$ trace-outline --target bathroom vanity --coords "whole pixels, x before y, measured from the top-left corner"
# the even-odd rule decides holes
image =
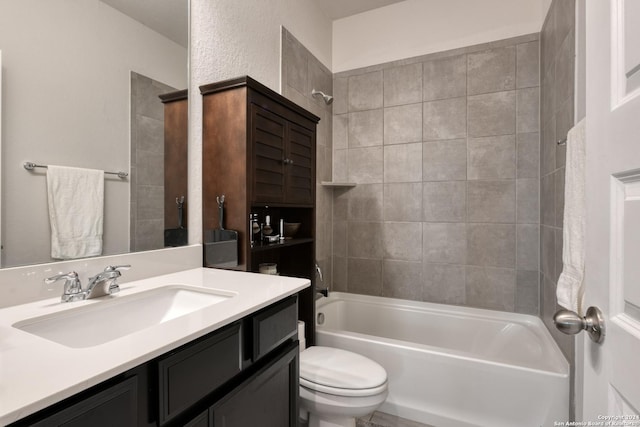
[[[61,303],[57,300],[46,300],[0,310],[0,329],[3,338],[0,343],[0,425],[21,426],[25,425],[130,426],[296,426],[298,417],[298,381],[297,293],[309,285],[308,280],[201,268],[123,284],[121,294],[81,302]],[[74,336],[88,331],[74,322],[97,313],[104,317],[114,316],[111,325],[126,332],[101,334],[100,324],[94,332],[102,338],[88,339]],[[136,328],[138,319],[133,311],[143,314],[148,323],[147,303],[160,316],[131,333],[126,327]],[[58,330],[63,323],[71,324],[69,334],[49,330],[46,325],[55,325]],[[170,302],[170,307],[164,312],[154,295]],[[131,321],[121,322],[114,317],[119,314]]]

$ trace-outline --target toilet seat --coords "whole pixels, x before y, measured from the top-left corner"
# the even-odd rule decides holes
[[[362,397],[375,395],[384,392],[387,388],[387,375],[385,369],[377,363],[361,355],[340,349],[320,346],[314,346],[307,349],[300,354],[300,385],[308,389],[332,395],[350,397]]]

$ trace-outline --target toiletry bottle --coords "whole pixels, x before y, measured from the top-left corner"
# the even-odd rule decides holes
[[[251,223],[252,241],[256,241],[255,240],[257,236],[260,232],[260,225],[258,221],[258,215],[257,213],[253,213],[252,215],[251,213]]]
[[[254,243],[253,223],[253,213],[250,213],[249,216],[248,228],[248,232],[250,237],[250,243],[252,247]]]
[[[279,224],[279,228],[280,240],[282,243],[285,239],[284,238],[284,220],[285,219],[281,218]]]
[[[263,235],[266,236],[270,236],[273,232],[273,230],[271,226],[271,219],[270,215],[266,215],[265,218],[265,223],[263,229]]]
[[[253,246],[260,231],[260,227],[258,223],[257,216],[257,214],[251,213],[249,215],[249,227],[250,241],[252,246]]]

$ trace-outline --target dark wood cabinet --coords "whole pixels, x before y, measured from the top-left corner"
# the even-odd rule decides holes
[[[130,426],[137,425],[138,409],[137,402],[138,390],[137,378],[135,376],[109,387],[66,408],[30,425],[41,427],[57,426],[80,427],[90,426],[95,427]]]
[[[252,155],[252,190],[251,201],[255,204],[275,204],[280,203],[307,206],[314,204],[314,194],[315,135],[314,131],[289,121],[255,104],[251,104],[250,129],[250,140]]]
[[[293,427],[297,426],[299,416],[297,399],[291,397],[289,390],[293,389],[297,390],[299,386],[298,370],[298,345],[291,345],[288,350],[280,357],[265,366],[258,372],[239,386],[209,409],[209,427],[245,427],[249,426],[272,427]]]
[[[254,425],[280,427],[296,427],[298,422],[299,352],[297,336],[297,295],[286,298],[194,341],[182,346],[15,423],[10,426],[62,426],[175,427],[179,426],[202,427],[212,426],[239,427]]]
[[[236,322],[215,333],[206,339],[162,357],[158,362],[158,373],[160,388],[159,398],[160,414],[160,425],[164,425],[211,392],[221,386],[240,372],[242,368],[241,357],[240,323]]]
[[[159,95],[164,105],[164,247],[184,246],[188,244],[188,238],[186,218],[188,217],[188,202],[187,198],[188,186],[188,94],[187,89],[175,92]],[[182,209],[178,209],[179,200],[183,200]]]
[[[195,418],[185,424],[185,427],[208,427],[209,425],[209,412],[210,411],[206,410],[205,411],[201,413]]]
[[[252,317],[251,326],[253,339],[251,357],[254,362],[266,355],[286,341],[297,335],[297,306],[295,297],[291,297],[275,304]]]
[[[288,124],[286,120],[256,105],[251,104],[250,129],[250,143],[252,170],[247,171],[251,175],[252,188],[251,201],[266,203],[281,203],[285,201],[285,142]]]
[[[286,171],[285,180],[285,200],[290,203],[303,205],[310,204],[315,204],[315,133],[304,127],[293,124],[289,124],[287,142],[286,162],[285,167]]]
[[[277,263],[279,274],[310,279],[313,285],[300,293],[300,319],[305,321],[307,342],[314,344],[315,292],[314,282],[315,238],[315,202],[316,128],[319,118],[251,78],[247,76],[199,87],[203,96],[203,215],[205,232],[219,227],[218,197],[225,194],[225,228],[238,231],[238,266],[230,268],[246,271],[258,272],[261,263]],[[259,241],[252,244],[249,220],[249,214],[257,214],[261,223],[269,215],[274,234],[279,233],[279,221],[301,223],[300,228],[293,238],[271,243]]]

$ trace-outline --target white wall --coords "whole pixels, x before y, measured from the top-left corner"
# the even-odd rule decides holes
[[[244,75],[248,75],[278,92],[280,88],[280,26],[283,25],[299,40],[327,67],[331,69],[331,23],[311,0],[248,1],[244,0],[192,0],[192,31],[191,38],[193,83],[199,85]]]
[[[2,120],[3,124],[2,179],[2,234],[5,256],[5,266],[49,261],[50,236],[47,205],[45,176],[42,170],[31,174],[21,167],[24,161],[117,171],[130,169],[129,127],[130,75],[131,70],[178,88],[187,88],[187,51],[181,47],[97,0],[67,1],[22,0],[0,2],[0,47],[3,52],[4,83]],[[129,247],[129,182],[107,177],[105,181],[105,227],[104,254],[127,252]]]
[[[0,154],[2,147],[2,98],[3,100],[2,91],[2,52],[0,49]],[[1,172],[2,168],[1,161],[0,162],[0,189],[2,188],[1,184],[2,180],[2,176]],[[1,197],[0,199],[0,223],[1,225],[2,213],[2,208]],[[0,242],[2,242],[2,238],[1,227],[0,228]],[[0,256],[0,267],[2,267],[2,260]]]
[[[338,20],[333,22],[332,70],[334,73],[476,44],[532,33],[539,32],[551,0],[407,0],[389,6]]]

